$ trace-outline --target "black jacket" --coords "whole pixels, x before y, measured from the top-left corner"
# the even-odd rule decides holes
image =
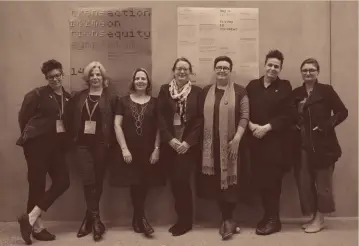
[[[283,80],[279,78],[275,81],[267,88],[264,87],[264,77],[260,77],[262,78],[250,81],[246,88],[248,95],[250,107],[250,121],[256,124],[264,125],[268,123],[272,125],[272,130],[265,135],[262,139],[258,139],[252,135],[252,131],[247,131],[246,137],[247,137],[251,152],[251,163],[253,167],[263,167],[267,168],[289,170],[291,166],[291,161],[289,153],[290,149],[288,145],[290,138],[288,134],[290,128],[291,110],[293,110],[290,101],[290,97],[292,90],[291,83],[287,80]]]
[[[81,117],[84,104],[87,97],[89,93],[89,89],[85,89],[85,90],[75,93],[71,99],[65,111],[64,118],[64,123],[66,130],[70,135],[74,143],[76,143],[78,139],[78,133],[81,126]],[[104,138],[104,143],[108,146],[114,143],[115,139],[114,126],[114,105],[116,96],[112,95],[108,89],[104,87],[99,103],[99,108],[101,113],[102,127],[102,131]]]
[[[334,128],[346,119],[349,112],[331,85],[322,84],[317,82],[314,87],[310,97],[308,96],[304,85],[293,90],[292,99],[298,110],[299,104],[304,98],[308,97],[306,103],[304,104],[302,113],[296,113],[294,117],[294,124],[296,125],[295,150],[297,155],[299,156],[300,148],[303,147],[308,153],[314,165],[318,167],[325,167],[334,164],[338,159],[342,153]],[[304,127],[304,132],[303,137],[301,137],[300,127]],[[320,130],[313,130],[316,126]]]
[[[16,143],[17,145],[22,146],[28,139],[32,139],[43,135],[56,132],[56,120],[59,119],[59,106],[55,100],[55,96],[53,91],[51,87],[47,85],[33,89],[25,95],[21,108],[18,115],[18,120],[21,132],[21,136]],[[67,106],[70,98],[70,94],[63,89],[64,103],[65,110]]]

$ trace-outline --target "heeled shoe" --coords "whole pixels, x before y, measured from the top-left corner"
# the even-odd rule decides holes
[[[134,232],[138,233],[142,233],[144,232],[143,227],[140,222],[140,220],[137,216],[133,216],[132,223],[132,225]]]
[[[143,216],[140,220],[140,222],[142,226],[143,232],[147,237],[154,233],[154,229],[152,227],[149,223],[147,219],[144,217]]]
[[[83,237],[91,233],[92,232],[92,228],[93,220],[91,216],[91,213],[87,211],[84,218],[82,223],[78,231],[77,236],[79,238]]]
[[[97,242],[101,240],[103,235],[103,231],[101,229],[101,223],[100,217],[98,212],[92,212],[93,225],[92,226],[93,235],[93,239],[96,243]]]

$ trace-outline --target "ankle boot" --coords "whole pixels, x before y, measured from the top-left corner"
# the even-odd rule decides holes
[[[149,223],[145,216],[143,216],[140,218],[140,222],[142,229],[143,227],[143,233],[146,235],[144,236],[149,236],[154,233],[154,229],[152,227]]]
[[[144,232],[143,227],[141,224],[140,219],[135,213],[133,216],[132,223],[132,225],[134,232],[138,233],[142,233]]]
[[[78,238],[83,237],[87,235],[92,232],[92,228],[93,220],[91,216],[90,212],[87,211],[84,218],[82,223],[78,231],[77,236]]]
[[[99,213],[98,211],[94,211],[92,212],[93,226],[92,224],[93,237],[94,241],[100,241],[102,238],[103,233],[101,229],[101,223]]]

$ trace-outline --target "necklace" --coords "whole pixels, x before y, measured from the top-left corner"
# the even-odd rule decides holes
[[[137,135],[142,136],[143,129],[142,128],[144,117],[145,112],[147,108],[148,102],[143,104],[137,104],[130,100],[130,110],[131,110],[135,125]],[[138,105],[140,106],[137,106]]]
[[[91,97],[91,95],[88,95],[88,98],[90,101],[95,103],[99,101],[99,99],[97,100],[93,100]]]

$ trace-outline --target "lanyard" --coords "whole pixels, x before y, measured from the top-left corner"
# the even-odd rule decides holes
[[[64,105],[63,92],[61,95],[61,107],[59,104],[56,98],[56,96],[54,93],[54,99],[58,107],[60,114],[59,113],[60,117],[60,121],[61,120],[64,110]]]
[[[94,111],[95,111],[98,104],[98,103],[97,101],[93,108],[90,114],[90,111],[88,101],[88,100],[87,98],[85,102],[86,106],[86,108],[91,122],[92,115],[93,117]]]

